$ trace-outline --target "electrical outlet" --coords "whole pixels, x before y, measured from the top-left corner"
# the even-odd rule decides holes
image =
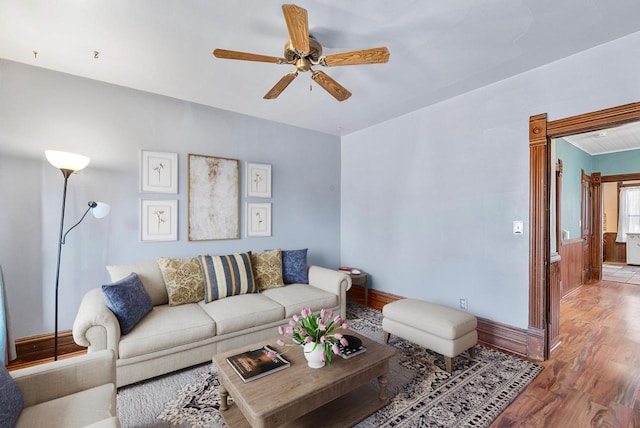
[[[467,303],[467,299],[463,298],[460,298],[460,308],[466,310],[467,310],[468,306]]]

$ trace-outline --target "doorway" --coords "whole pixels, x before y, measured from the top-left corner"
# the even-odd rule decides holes
[[[529,301],[528,356],[533,359],[547,360],[550,350],[550,344],[555,344],[558,338],[552,336],[558,331],[560,290],[559,259],[557,252],[552,252],[550,246],[551,237],[550,214],[551,139],[571,135],[611,128],[640,120],[640,102],[548,122],[546,113],[530,117],[529,134],[530,140],[530,238]],[[591,252],[598,259],[591,266],[602,266],[602,245],[595,245]],[[601,222],[594,222],[594,234],[601,237]]]
[[[633,250],[638,248],[634,238],[630,242],[620,242],[621,237],[618,233],[620,227],[619,211],[621,204],[620,199],[632,188],[640,187],[640,172],[638,173],[603,177],[603,253],[603,280],[607,281],[624,283],[636,285],[640,285],[640,267]],[[632,245],[631,260],[628,259],[627,245]],[[622,226],[625,230],[627,226]]]

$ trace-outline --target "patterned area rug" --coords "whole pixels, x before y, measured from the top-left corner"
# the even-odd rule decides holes
[[[481,346],[476,346],[476,358],[472,361],[466,353],[454,359],[454,370],[451,375],[445,371],[444,358],[402,339],[392,336],[389,343],[397,352],[390,365],[388,392],[391,399],[389,404],[357,425],[362,428],[385,427],[487,427],[500,413],[541,371],[542,367],[524,360]],[[124,426],[168,426],[225,427],[219,409],[218,381],[216,369],[208,364],[191,370],[192,381],[179,388],[173,399],[164,402],[162,410],[155,414],[155,420],[144,421],[139,419],[142,406],[135,405],[137,395],[155,395],[152,384],[163,379],[155,379],[118,390],[119,415]],[[380,312],[357,304],[349,303],[346,316],[351,322],[354,330],[379,342],[384,341],[381,326],[382,316]],[[138,412],[134,423],[130,416],[130,412]],[[179,376],[180,373],[166,377]]]

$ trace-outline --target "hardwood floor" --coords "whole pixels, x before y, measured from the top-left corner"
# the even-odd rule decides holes
[[[561,301],[560,314],[560,345],[543,364],[546,368],[509,407],[492,423],[492,427],[640,427],[640,285],[602,281],[597,283],[584,285]]]
[[[542,364],[546,368],[491,425],[491,427],[542,427],[546,428],[585,427],[640,427],[640,285],[604,281],[597,283],[584,285],[563,299],[560,308],[560,335],[561,345],[551,354],[551,358]],[[13,369],[45,362],[42,361],[14,365]]]

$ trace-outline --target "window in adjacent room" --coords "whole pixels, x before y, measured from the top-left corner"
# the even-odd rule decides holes
[[[621,187],[620,192],[619,207],[619,211],[618,234],[617,232],[616,242],[627,242],[626,235],[628,233],[640,233],[640,186],[635,186],[633,187]]]

